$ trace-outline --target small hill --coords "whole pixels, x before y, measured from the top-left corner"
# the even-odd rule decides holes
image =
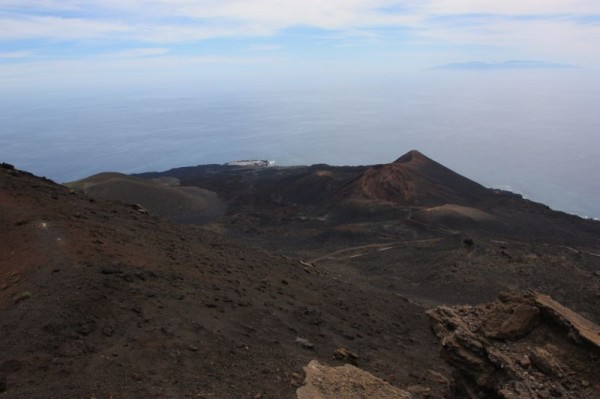
[[[162,179],[149,180],[112,172],[107,172],[94,175],[72,183],[67,183],[68,187],[79,190],[92,197],[110,200],[115,200],[131,204],[139,204],[153,213],[179,223],[202,223],[217,219],[224,214],[226,206],[216,193],[202,188],[178,186],[178,179]]]
[[[388,164],[372,166],[347,187],[343,190],[343,195],[348,198],[360,198],[393,203],[401,205],[426,206],[436,206],[450,203],[467,206],[472,206],[491,196],[489,191],[484,187],[454,172],[413,149],[392,163]]]

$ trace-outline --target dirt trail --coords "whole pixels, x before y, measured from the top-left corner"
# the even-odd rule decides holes
[[[323,260],[330,259],[340,260],[353,258],[376,252],[379,252],[402,246],[425,244],[430,244],[444,240],[446,238],[435,238],[435,239],[400,241],[377,244],[373,244],[358,246],[337,250],[310,260],[308,262],[313,264]],[[363,250],[368,250],[357,254],[348,255],[350,256],[336,257],[340,255],[355,251],[360,251]],[[375,250],[368,251],[373,248]]]

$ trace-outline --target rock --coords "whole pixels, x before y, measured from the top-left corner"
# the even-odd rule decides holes
[[[293,372],[292,372],[290,376],[290,384],[293,386],[298,386],[302,385],[302,377],[299,373]]]
[[[518,361],[521,366],[525,368],[529,368],[531,366],[531,362],[530,358],[526,355],[525,355]]]
[[[145,215],[149,215],[149,211],[139,204],[130,204],[131,208],[141,214]]]
[[[430,369],[428,371],[429,376],[431,380],[440,384],[446,385],[450,385],[450,380],[446,377],[440,373]]]
[[[535,303],[542,311],[544,318],[549,318],[569,332],[568,336],[577,342],[584,342],[592,345],[596,350],[600,350],[600,326],[586,319],[570,309],[565,307],[548,296],[537,293],[533,293]]]
[[[537,398],[542,399],[549,399],[550,397],[550,393],[548,389],[541,389],[537,394]]]
[[[583,379],[580,382],[581,386],[585,387],[589,387],[590,385],[590,384],[587,380]]]
[[[530,353],[530,358],[534,366],[544,373],[551,376],[558,377],[562,377],[564,373],[561,367],[557,361],[551,353],[546,350],[542,348],[537,347]]]
[[[550,390],[550,394],[554,397],[562,397],[563,395],[562,391],[561,391],[555,387],[551,387]]]
[[[0,377],[0,393],[2,393],[6,392],[7,388],[7,382],[5,377],[1,376]]]
[[[374,398],[381,399],[411,399],[414,397],[410,393],[393,386],[369,373],[354,366],[348,364],[338,367],[330,367],[320,364],[317,360],[312,360],[304,369],[306,375],[305,384],[297,390],[297,399],[370,399]]]
[[[533,292],[523,294],[505,292],[500,294],[498,300],[491,303],[477,306],[437,307],[426,312],[433,322],[433,329],[440,341],[443,353],[449,364],[455,368],[454,382],[464,398],[475,399],[494,397],[506,399],[535,399],[559,397],[579,398],[590,397],[590,388],[576,382],[595,368],[594,358],[589,358],[589,353],[597,353],[600,334],[600,327],[546,296]],[[535,327],[535,333],[527,334]]]
[[[114,335],[115,329],[113,326],[104,326],[102,329],[102,334],[106,336],[107,337],[111,337]]]
[[[19,304],[18,303],[31,298],[32,297],[32,293],[29,291],[23,291],[15,297],[14,302],[15,304]]]
[[[196,352],[200,349],[197,346],[193,345],[189,345],[188,348],[189,351],[194,352]]]
[[[100,269],[100,273],[103,274],[108,275],[115,274],[119,274],[124,273],[120,269],[112,267],[103,267]]]
[[[9,170],[13,170],[15,169],[14,165],[7,163],[4,162],[0,163],[0,168]]]
[[[412,394],[420,395],[420,396],[424,397],[428,397],[431,393],[431,388],[420,385],[414,385],[406,388],[406,391]]]
[[[308,340],[303,338],[297,337],[295,341],[297,343],[301,346],[306,349],[314,349],[314,344]]]
[[[337,360],[347,361],[354,365],[358,365],[357,364],[359,357],[357,354],[351,351],[346,348],[339,348],[335,350],[333,354],[333,358]]]
[[[513,339],[518,338],[530,332],[533,328],[539,324],[540,320],[540,311],[537,307],[519,303],[517,304],[504,304],[497,307],[487,315],[482,324],[482,331],[486,337],[497,339]]]

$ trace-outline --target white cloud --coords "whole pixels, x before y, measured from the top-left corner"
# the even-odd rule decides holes
[[[436,16],[467,14],[485,14],[506,16],[523,15],[581,15],[600,14],[600,2],[596,0],[432,0],[424,1],[408,0],[217,0],[0,0],[0,6],[9,11],[0,20],[0,39],[38,38],[56,40],[122,39],[161,43],[184,41],[194,41],[217,37],[248,36],[269,36],[287,28],[307,26],[328,30],[345,31],[398,26],[407,28],[424,30],[432,28],[430,18]],[[38,16],[39,11],[54,12],[55,16]],[[66,10],[79,17],[64,17]]]
[[[596,25],[588,26],[577,24],[567,20],[538,20],[522,21],[509,19],[503,20],[494,19],[485,23],[474,26],[446,28],[441,26],[420,31],[420,35],[424,42],[433,42],[458,46],[466,44],[511,49],[515,56],[521,54],[525,55],[530,54],[552,61],[571,62],[588,62],[592,64],[600,61],[600,52],[597,44],[600,40],[600,26]]]
[[[227,20],[238,21],[249,25],[257,24],[272,30],[276,30],[294,26],[308,26],[333,30],[372,26],[391,25],[415,22],[416,15],[400,15],[381,12],[382,8],[393,5],[394,1],[384,0],[297,0],[293,1],[283,0],[260,0],[246,1],[242,0],[210,1],[183,2],[175,9],[183,15],[193,16],[199,18],[219,18]]]
[[[32,53],[28,51],[17,51],[13,52],[0,52],[0,59],[12,59],[25,58],[29,57],[33,54]]]
[[[482,0],[430,0],[425,7],[427,12],[439,14],[484,14],[507,15],[538,15],[561,14],[600,14],[600,2],[593,0]]]
[[[309,27],[322,29],[327,36],[324,42],[333,43],[338,37],[352,38],[341,45],[349,46],[364,42],[366,37],[383,42],[399,41],[399,45],[456,46],[485,46],[504,49],[508,52],[531,54],[530,58],[560,54],[600,63],[598,25],[577,23],[575,17],[600,14],[600,1],[596,0],[329,0],[52,0],[0,0],[0,41],[27,39],[42,39],[54,42],[69,41],[84,41],[108,43],[118,42],[135,48],[115,57],[165,56],[163,47],[215,38],[247,38],[275,36],[285,30],[296,27]],[[400,40],[378,31],[383,28],[399,28],[404,32]],[[247,48],[248,52],[273,50],[272,44]],[[459,19],[466,14],[471,14],[467,24]],[[519,19],[515,17],[530,16],[534,18]]]
[[[67,18],[43,16],[19,16],[17,17],[4,17],[0,18],[0,40],[22,39],[74,40],[108,38],[111,37],[116,38],[119,34],[132,33],[132,27],[120,22],[111,22],[99,21],[81,18]]]
[[[13,13],[0,19],[0,39],[37,38],[56,40],[113,38],[117,34],[126,39],[164,42],[198,40],[214,37],[272,35],[283,29],[300,26],[307,26],[330,30],[342,30],[366,27],[387,26],[416,23],[422,18],[413,14],[393,14],[381,12],[381,8],[395,4],[390,0],[296,0],[292,1],[282,0],[145,0],[140,1],[126,0],[83,0],[67,2],[54,0],[0,0],[0,4]],[[35,14],[42,10],[60,15],[66,10],[74,12],[73,15],[93,15],[102,16],[97,18],[79,16],[75,17],[39,16]],[[186,20],[182,25],[181,18]]]
[[[101,54],[100,57],[105,58],[111,58],[115,59],[124,58],[135,58],[146,57],[159,56],[164,55],[170,52],[170,49],[166,48],[137,48],[123,51]]]

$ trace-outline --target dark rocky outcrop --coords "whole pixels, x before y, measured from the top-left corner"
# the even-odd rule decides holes
[[[535,292],[523,295],[514,293],[502,293],[497,301],[486,305],[449,307],[443,306],[427,311],[442,345],[443,354],[456,371],[457,396],[467,398],[536,399],[552,397],[559,397],[576,399],[600,397],[599,385],[588,381],[599,381],[600,369],[598,338],[599,327],[559,304],[548,297]]]

